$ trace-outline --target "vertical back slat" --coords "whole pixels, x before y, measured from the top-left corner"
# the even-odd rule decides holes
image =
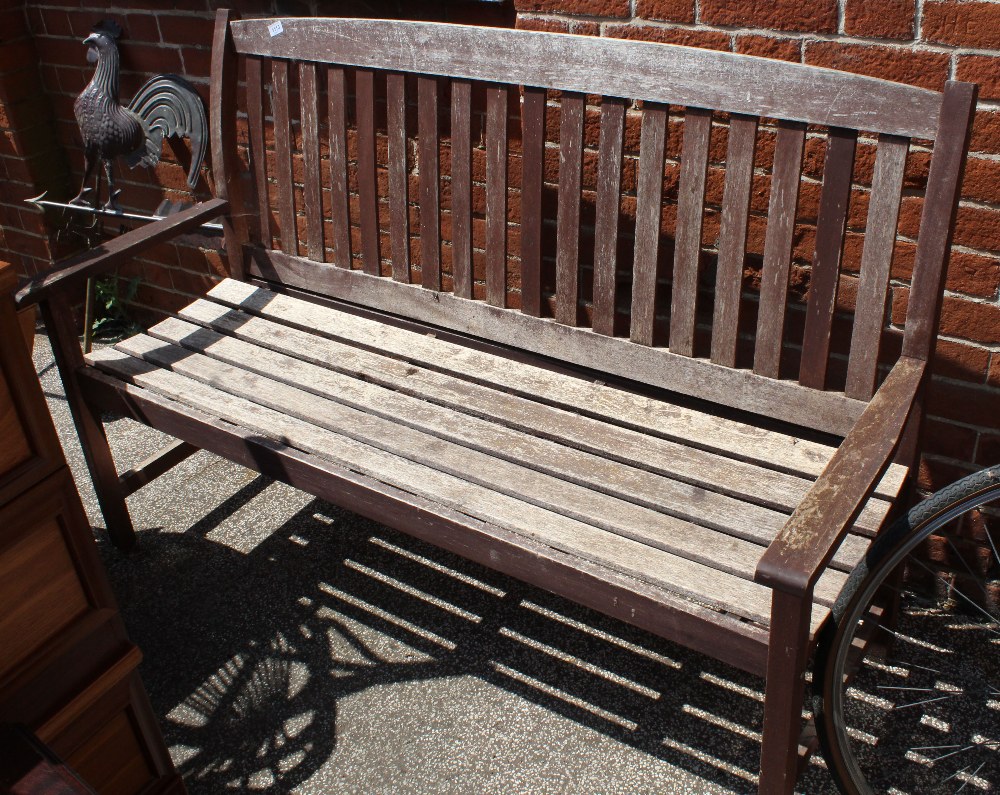
[[[779,374],[793,238],[805,133],[805,127],[802,123],[781,121],[778,127],[766,234],[753,372],[776,379]]]
[[[502,308],[505,304],[506,291],[507,229],[507,110],[508,95],[506,85],[491,85],[487,89],[486,146],[487,153],[486,172],[486,295],[488,303]]]
[[[273,238],[271,228],[271,216],[269,206],[267,172],[267,157],[264,140],[263,76],[262,59],[255,57],[247,57],[245,61],[245,69],[247,100],[247,117],[249,137],[249,166],[252,177],[257,207],[258,223],[255,232],[258,241],[266,248],[273,247]]]
[[[557,217],[556,291],[556,318],[559,323],[576,326],[578,317],[579,225],[582,176],[582,159],[585,95],[568,93],[563,93],[561,105],[559,181],[559,195]]]
[[[644,106],[640,135],[639,173],[637,183],[637,198],[634,267],[632,294],[630,339],[640,344],[653,345],[658,249],[659,245],[666,134],[667,108],[648,103]]]
[[[410,282],[407,149],[405,76],[401,73],[387,74],[387,145],[390,215],[390,236],[393,280],[403,282]]]
[[[711,360],[715,363],[731,367],[736,366],[739,316],[753,174],[755,146],[758,121],[756,117],[732,115],[730,121],[716,279],[711,351]]]
[[[867,220],[845,391],[849,397],[867,401],[874,393],[881,335],[884,322],[889,279],[909,143],[909,139],[895,136],[881,135],[878,142]]]
[[[471,82],[464,80],[455,80],[452,85],[451,128],[451,180],[452,264],[455,295],[466,298],[473,298],[471,208]]]
[[[317,74],[317,64],[308,62],[299,63],[300,97],[300,120],[302,133],[304,165],[304,187],[308,242],[308,257],[314,260],[325,261],[325,249],[323,229],[322,188],[322,176],[319,141],[319,116]]]
[[[626,102],[618,98],[607,97],[602,100],[600,129],[595,230],[593,321],[592,326],[595,332],[609,336],[614,334],[616,291],[617,250],[621,184],[623,139]]]
[[[669,347],[672,352],[692,357],[694,350],[697,292],[700,266],[704,200],[712,117],[712,111],[691,107],[685,113],[678,200],[678,210],[671,305]]]
[[[972,124],[978,91],[978,85],[949,80],[945,86],[939,121],[939,134],[935,142],[920,223],[920,235],[915,255],[913,275],[907,310],[902,355],[928,361],[933,353],[940,316],[946,265],[951,244]]]
[[[351,253],[349,223],[349,207],[347,162],[345,73],[343,67],[330,67],[327,72],[329,141],[331,186],[331,208],[333,232],[334,261],[339,267],[351,268]]]
[[[357,69],[355,80],[358,155],[357,159],[362,255],[364,272],[374,275],[380,275],[380,238],[377,205],[376,149],[374,113],[374,73],[367,69]]]
[[[438,86],[437,77],[421,75],[418,79],[418,118],[421,258],[421,282],[423,287],[435,290],[441,290],[440,269],[439,161]]]
[[[542,218],[542,190],[544,163],[546,89],[525,86],[522,100],[522,163],[521,196],[521,305],[523,313],[538,317],[541,313],[541,240]]]
[[[830,128],[823,174],[823,182],[817,221],[816,244],[806,314],[799,378],[800,384],[815,389],[824,389],[833,319],[846,224],[857,138],[857,131],[838,128]]]
[[[273,93],[273,118],[275,137],[276,175],[282,251],[294,255],[298,255],[298,238],[296,225],[291,144],[292,140],[290,114],[289,96],[288,61],[275,59],[272,63]]]

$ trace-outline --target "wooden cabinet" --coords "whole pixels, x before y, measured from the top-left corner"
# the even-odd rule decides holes
[[[142,653],[127,637],[95,545],[92,532],[67,467],[15,313],[12,295],[15,284],[14,269],[0,262],[0,723],[23,724],[68,764],[97,793],[116,795],[185,791],[172,765],[136,669]]]

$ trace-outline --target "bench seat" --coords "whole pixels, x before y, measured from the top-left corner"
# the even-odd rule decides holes
[[[107,376],[129,382],[130,388],[172,402],[175,411],[210,418],[418,499],[428,510],[452,521],[472,520],[480,533],[511,535],[536,551],[537,570],[524,578],[551,589],[545,573],[547,555],[567,556],[601,580],[670,606],[672,619],[683,626],[686,616],[730,629],[761,651],[736,661],[742,667],[763,673],[772,590],[752,580],[759,558],[835,451],[835,447],[743,423],[728,416],[503,356],[499,352],[228,279],[171,318],[134,337],[89,355],[89,362]],[[850,571],[865,552],[905,480],[906,468],[891,466],[815,588],[810,635],[815,636]]]

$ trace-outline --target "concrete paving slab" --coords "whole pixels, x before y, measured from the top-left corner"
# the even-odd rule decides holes
[[[240,791],[283,793],[746,793],[755,791],[762,712],[762,681],[625,625],[459,559],[204,452],[193,456],[128,500],[140,537],[135,553],[124,557],[108,543],[44,333],[36,342],[35,363],[130,634],[146,655],[141,673],[172,755],[192,794]],[[107,430],[120,467],[128,467],[158,449],[166,439],[133,421],[110,421]],[[814,758],[797,791],[818,795],[836,792],[820,760]]]

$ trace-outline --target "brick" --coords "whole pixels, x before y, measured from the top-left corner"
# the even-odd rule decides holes
[[[734,49],[737,53],[795,62],[801,62],[801,42],[797,40],[749,34],[741,34],[736,36]]]
[[[633,25],[609,25],[606,29],[606,35],[610,37],[656,42],[711,49],[730,50],[730,35],[717,31],[680,28],[652,27]]]
[[[921,448],[928,454],[946,457],[959,460],[971,460],[978,435],[974,430],[936,419],[926,419],[922,429]]]
[[[637,0],[636,7],[636,15],[642,18],[671,22],[691,23],[695,22],[694,0]]]
[[[1000,412],[996,411],[997,402],[1000,401],[1000,391],[986,386],[953,381],[934,379],[928,397],[928,414],[949,419],[966,424],[995,430],[1000,428]]]
[[[989,365],[990,351],[985,348],[969,345],[954,341],[942,339],[938,341],[932,366],[933,373],[940,376],[975,383],[985,383]]]
[[[179,51],[175,49],[161,46],[135,43],[130,43],[128,47],[122,48],[121,67],[123,71],[129,71],[152,74],[161,73],[179,73],[183,68]],[[123,84],[122,91],[123,98],[131,95],[135,89],[128,91]]]
[[[628,17],[631,13],[628,0],[515,0],[515,8],[518,13],[560,13],[604,17]]]
[[[974,152],[994,154],[1000,154],[1000,112],[986,111],[976,111],[970,143],[970,150]]]
[[[976,464],[980,465],[984,467],[990,466],[994,466],[1000,462],[1000,435],[994,434],[981,434],[976,456]]]
[[[1000,25],[1000,4],[984,2],[956,2],[949,0],[942,2],[929,0],[923,5],[921,37],[928,41],[973,48],[995,49],[997,45],[996,33]]]
[[[983,344],[1000,344],[1000,307],[993,304],[981,303],[946,295],[943,300],[940,329],[940,333]]]
[[[130,42],[139,42],[156,43],[160,41],[160,34],[156,14],[128,14],[125,18],[123,25],[125,34]]]
[[[994,352],[991,355],[991,359],[987,379],[987,383],[991,386],[1000,388],[1000,353]]]
[[[956,244],[978,249],[992,250],[997,248],[1000,240],[1000,209],[995,209],[980,207],[960,206],[957,215],[954,238]]]
[[[0,74],[6,74],[22,70],[29,66],[33,66],[36,60],[35,48],[31,39],[25,38],[18,41],[6,41],[0,48]]]
[[[214,21],[211,17],[187,15],[181,16],[159,15],[158,21],[161,39],[164,43],[171,44],[205,46],[211,46],[214,28]]]
[[[844,18],[844,31],[849,35],[863,37],[901,39],[913,39],[915,24],[915,0],[847,0]]]
[[[837,29],[838,7],[837,0],[813,0],[805,4],[799,0],[703,0],[700,4],[700,21],[704,23],[781,30],[792,30],[823,33],[835,33]]]
[[[984,298],[992,299],[996,297],[1000,283],[1000,257],[976,254],[962,251],[952,251],[946,275],[946,288],[951,291]]]
[[[996,56],[976,55],[960,55],[957,60],[956,73],[956,79],[979,84],[979,100],[1000,100],[1000,57]]]
[[[568,33],[570,28],[567,21],[559,19],[544,17],[529,17],[519,16],[516,23],[516,28],[525,30]]]
[[[832,41],[807,42],[805,49],[805,63],[881,78],[940,91],[949,75],[949,58],[948,54],[890,46],[851,44]]]

